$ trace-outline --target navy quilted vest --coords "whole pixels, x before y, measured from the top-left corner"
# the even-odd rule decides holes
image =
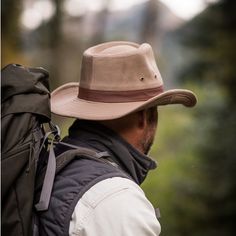
[[[72,214],[77,203],[84,193],[95,184],[102,180],[112,177],[120,177],[129,178],[124,173],[124,172],[109,163],[105,163],[85,158],[80,158],[74,160],[56,176],[53,189],[49,207],[48,211],[41,212],[39,216],[40,220],[39,225],[40,235],[45,236],[57,235],[58,236],[69,236],[69,226]]]

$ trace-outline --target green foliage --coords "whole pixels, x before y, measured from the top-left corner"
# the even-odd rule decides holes
[[[150,200],[155,207],[159,207],[161,211],[161,215],[162,235],[179,235],[174,233],[177,226],[185,222],[177,220],[179,219],[175,212],[177,206],[182,204],[179,198],[178,188],[181,186],[188,186],[192,189],[194,179],[189,180],[189,176],[185,174],[187,168],[187,173],[193,173],[196,167],[197,158],[194,154],[194,144],[196,141],[195,136],[194,117],[195,110],[189,110],[181,106],[168,106],[159,108],[159,125],[156,140],[151,153],[151,156],[158,161],[158,168],[150,173],[148,177],[145,181],[142,187]]]
[[[22,8],[22,1],[16,0],[2,0],[1,3],[1,26],[2,24],[1,33],[1,47],[2,51],[1,52],[1,60],[2,66],[5,66],[10,63],[17,61],[18,63],[27,64],[27,63],[26,59],[22,56],[20,52],[22,45],[22,41],[21,37],[19,21]]]
[[[188,49],[195,53],[195,57],[191,59],[188,67],[183,69],[180,78],[187,80],[191,79],[197,81],[210,81],[218,83],[220,86],[225,87],[229,94],[229,98],[231,101],[236,99],[235,91],[236,87],[235,68],[234,63],[236,60],[236,53],[235,55],[236,46],[235,42],[236,38],[236,32],[235,28],[236,20],[235,12],[236,8],[236,2],[232,0],[225,0],[211,6],[204,12],[193,20],[188,23],[181,29],[177,33],[182,44],[188,47]]]
[[[227,0],[213,5],[203,13],[178,31],[184,45],[194,52],[194,56],[190,59],[187,67],[183,69],[180,75],[184,82],[193,81],[188,85],[198,94],[199,100],[197,107],[192,114],[192,119],[186,116],[183,112],[169,111],[163,114],[164,119],[160,120],[159,145],[154,147],[153,154],[159,158],[160,169],[152,174],[143,187],[148,193],[149,198],[156,206],[160,205],[162,212],[162,235],[181,236],[189,235],[194,236],[230,236],[235,234],[236,202],[236,160],[235,156],[236,150],[235,142],[236,138],[236,83],[234,62],[236,61],[235,46],[236,31],[235,27],[236,19],[235,15],[236,5],[235,1]],[[181,119],[177,118],[180,113]]]

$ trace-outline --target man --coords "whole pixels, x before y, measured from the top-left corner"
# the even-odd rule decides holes
[[[191,91],[177,89],[164,92],[162,78],[156,65],[151,46],[147,44],[140,45],[132,42],[109,42],[92,47],[86,50],[83,56],[80,83],[68,83],[56,89],[52,94],[51,100],[52,110],[55,114],[67,117],[73,117],[77,119],[69,129],[69,135],[62,141],[74,145],[89,148],[98,152],[108,154],[99,161],[83,158],[78,158],[71,163],[56,177],[49,210],[41,216],[41,230],[43,235],[66,235],[91,236],[97,235],[106,236],[150,236],[159,235],[161,230],[154,209],[139,186],[144,180],[149,170],[153,169],[157,166],[153,160],[146,156],[153,142],[157,125],[158,117],[157,106],[172,104],[182,104],[188,107],[196,105],[196,97]],[[56,149],[57,155],[69,149],[59,144]]]

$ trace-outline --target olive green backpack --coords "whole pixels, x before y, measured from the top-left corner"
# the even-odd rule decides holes
[[[59,143],[66,146],[71,149],[55,158],[54,147],[60,140],[60,129],[51,122],[50,97],[48,76],[48,72],[41,68],[28,68],[20,65],[10,64],[2,69],[1,74],[1,90],[2,94],[1,107],[1,177],[1,235],[6,236],[39,236],[39,231],[38,212],[48,210],[52,190],[54,182],[55,175],[59,172],[75,158],[79,158],[84,157],[110,163],[109,161],[105,160],[108,156],[107,152],[100,152],[62,142]],[[48,124],[48,131],[45,133],[45,124]],[[103,160],[99,159],[106,158]]]
[[[43,123],[49,123],[51,119],[49,84],[47,71],[41,68],[27,68],[20,65],[11,64],[2,69],[1,74],[1,92],[2,96],[1,101],[1,212],[1,227],[2,235],[11,236],[11,235],[20,236],[22,235],[27,236],[32,234],[32,213],[34,197],[34,190],[36,170],[40,159],[46,157],[47,145],[48,140],[43,128]],[[52,171],[54,167],[51,165]],[[52,161],[55,162],[55,157]],[[54,177],[52,172],[52,179]]]

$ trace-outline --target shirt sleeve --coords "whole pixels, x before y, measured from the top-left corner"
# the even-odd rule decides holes
[[[93,236],[97,235],[108,236],[159,236],[161,229],[160,224],[155,215],[155,211],[153,207],[146,197],[144,193],[140,187],[132,181],[121,177],[114,177],[102,181],[95,185],[85,193],[76,206],[71,219],[69,233],[70,236]]]

